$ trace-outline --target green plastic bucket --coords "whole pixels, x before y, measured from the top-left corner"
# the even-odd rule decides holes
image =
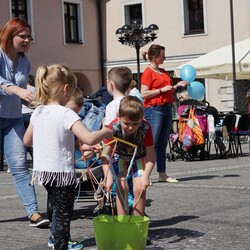
[[[93,219],[94,226],[95,238],[98,250],[144,250],[146,246],[147,236],[148,234],[149,218],[145,216],[132,216],[132,217],[125,215],[116,216],[106,215],[100,215]]]

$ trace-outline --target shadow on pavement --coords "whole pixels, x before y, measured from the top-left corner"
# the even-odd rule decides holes
[[[193,230],[191,230],[183,228],[167,228],[167,226],[169,226],[177,224],[177,223],[185,221],[200,218],[197,216],[177,216],[169,219],[157,220],[152,220],[149,225],[149,236],[150,240],[157,242],[163,241],[166,242],[164,239],[171,238],[173,237],[175,239],[167,243],[174,243],[179,242],[188,238],[195,238],[200,237],[204,235],[204,233]],[[162,248],[157,248],[157,246],[156,245],[154,249],[160,249]]]
[[[188,238],[196,238],[204,236],[204,233],[198,232],[198,231],[180,228],[160,228],[158,229],[149,229],[149,238],[153,241],[162,241],[166,242],[164,239],[175,237],[173,238],[175,239],[167,243],[174,243],[179,242]]]
[[[84,246],[85,247],[92,247],[96,246],[95,238],[93,237],[94,238],[89,238],[81,242]]]
[[[174,225],[180,222],[187,221],[187,220],[196,219],[200,217],[198,216],[192,216],[188,215],[186,216],[176,216],[168,219],[156,220],[151,220],[149,226],[149,228],[159,227],[166,226]]]
[[[179,182],[189,181],[194,180],[202,180],[211,179],[216,177],[220,177],[217,175],[207,175],[203,176],[194,176],[190,177],[178,178]]]
[[[195,176],[182,178],[178,178],[179,182],[189,181],[194,180],[206,180],[216,178],[226,178],[230,177],[228,178],[235,177],[240,177],[240,175],[234,174],[230,174],[221,176],[217,175],[211,175],[199,176]]]

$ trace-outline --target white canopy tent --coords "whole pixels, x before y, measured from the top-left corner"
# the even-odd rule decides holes
[[[196,78],[220,79],[227,80],[232,80],[233,76],[232,53],[232,45],[229,45],[215,50],[181,65],[174,70],[174,77],[180,77],[180,71],[183,66],[188,64],[193,66],[196,70],[197,74]],[[235,44],[235,60],[236,76],[236,80],[250,79],[250,38],[249,38],[236,43]]]

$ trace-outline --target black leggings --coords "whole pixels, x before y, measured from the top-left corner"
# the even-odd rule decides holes
[[[220,131],[216,131],[215,134],[215,138],[214,142],[218,145],[220,152],[221,154],[222,152],[226,147],[222,140],[222,133]]]
[[[57,250],[68,250],[68,242],[70,239],[70,223],[73,213],[74,204],[75,196],[75,185],[62,187],[55,187],[47,185],[45,187],[52,202],[52,204],[56,211],[55,222],[52,221],[52,223],[55,223],[55,230],[53,234],[54,238],[54,249]],[[54,219],[53,217],[52,220]]]

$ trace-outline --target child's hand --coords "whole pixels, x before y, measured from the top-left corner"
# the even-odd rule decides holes
[[[141,181],[141,189],[146,190],[147,188],[150,184],[150,179],[148,177],[144,176],[142,176]]]
[[[94,151],[95,153],[100,152],[100,151],[102,147],[100,146],[102,145],[98,143],[98,144],[90,146],[90,150]]]
[[[83,153],[84,157],[89,158],[95,157],[94,156],[94,152],[91,150],[87,151],[84,151],[84,155]]]
[[[110,172],[108,175],[104,180],[104,187],[106,192],[108,192],[112,190],[113,181],[112,176],[112,175]]]
[[[102,148],[101,144],[97,144],[95,145],[90,147],[92,151],[92,153],[93,151],[98,159],[100,157],[100,155]]]
[[[81,147],[81,148],[83,152],[84,157],[89,158],[91,158],[95,155],[93,154],[97,154],[100,153],[101,149],[102,148],[100,144],[92,145],[83,144]]]

